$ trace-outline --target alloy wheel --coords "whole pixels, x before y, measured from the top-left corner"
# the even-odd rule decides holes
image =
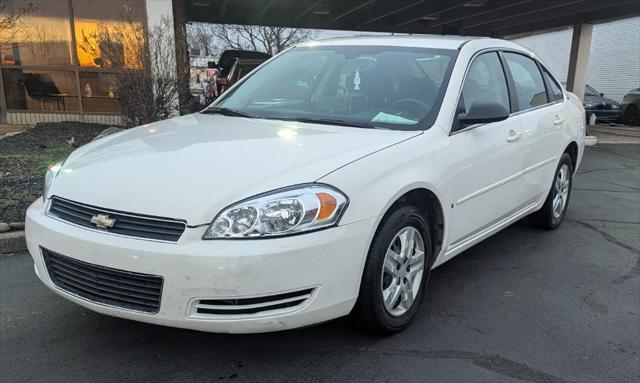
[[[395,317],[403,315],[411,308],[419,292],[425,265],[425,250],[423,237],[417,229],[410,225],[401,229],[394,237],[385,254],[381,278],[381,292],[384,305],[388,313]]]
[[[553,199],[552,208],[553,215],[556,219],[561,217],[564,211],[567,204],[568,197],[570,186],[569,166],[567,164],[563,164],[559,170],[557,174],[556,179],[554,185],[554,195]]]

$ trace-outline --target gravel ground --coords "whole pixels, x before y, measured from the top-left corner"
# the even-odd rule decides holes
[[[74,138],[76,145],[82,145],[90,141],[101,131],[109,126],[98,124],[90,124],[74,122],[62,122],[60,123],[45,123],[39,124],[21,134],[0,140],[0,222],[23,221],[26,209],[32,201],[42,194],[42,186],[44,174],[48,165],[70,154],[75,149],[67,141]]]

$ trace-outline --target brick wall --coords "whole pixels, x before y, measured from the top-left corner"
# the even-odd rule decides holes
[[[118,115],[108,114],[85,114],[83,119],[82,115],[71,113],[62,113],[18,112],[7,112],[7,119],[9,124],[32,124],[40,122],[82,121],[90,123],[97,123],[109,125],[120,125],[122,122],[122,117]]]
[[[610,98],[620,102],[629,90],[640,87],[640,17],[626,19],[595,25],[593,31],[587,83]],[[556,76],[562,81],[566,81],[568,68],[572,34],[572,28],[562,30],[533,35],[515,39],[512,41],[519,43],[535,52]]]

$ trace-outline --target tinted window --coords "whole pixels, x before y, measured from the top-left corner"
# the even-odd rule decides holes
[[[215,105],[242,111],[260,118],[279,119],[329,119],[347,123],[364,123],[383,128],[409,130],[428,127],[435,120],[454,59],[455,51],[418,48],[367,46],[323,46],[295,48],[278,56],[251,74],[244,82],[221,98]]]
[[[547,72],[549,71],[544,70],[544,75],[547,80],[548,85],[549,83],[551,93],[554,101],[562,100],[563,99],[563,95],[562,91],[560,87],[553,77]]]
[[[483,54],[475,58],[467,74],[463,87],[458,111],[461,113],[468,113],[472,105],[476,102],[494,102],[500,104],[508,111],[510,110],[508,92],[504,72],[497,53],[493,52]]]
[[[507,52],[504,54],[515,84],[515,90],[518,100],[519,110],[524,110],[546,104],[548,102],[545,88],[541,73],[536,63],[531,59],[523,55]]]

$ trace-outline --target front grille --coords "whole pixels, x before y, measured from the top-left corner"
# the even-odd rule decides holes
[[[179,220],[131,214],[107,209],[100,208],[71,201],[53,196],[49,210],[49,214],[69,222],[86,227],[121,235],[174,242],[178,240],[186,228],[186,223]],[[99,215],[105,216],[109,219],[114,221],[111,227],[100,228],[91,220]]]
[[[41,248],[47,271],[52,282],[62,290],[94,302],[122,308],[150,313],[157,313],[160,306],[163,278],[158,276],[131,272],[109,268],[84,262]]]
[[[313,293],[313,289],[305,289],[303,290],[273,295],[248,298],[232,299],[204,299],[196,302],[196,313],[201,314],[226,315],[257,314],[262,312],[282,309],[291,308],[301,305],[311,297]]]

